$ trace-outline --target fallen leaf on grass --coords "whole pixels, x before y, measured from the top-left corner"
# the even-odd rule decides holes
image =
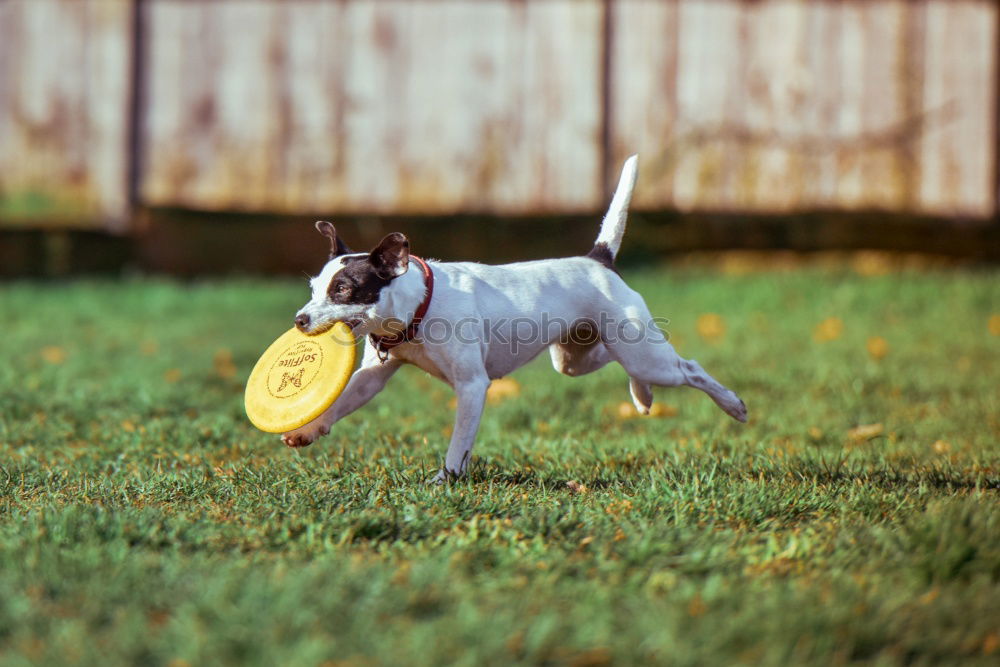
[[[852,266],[856,273],[863,276],[876,276],[888,274],[892,267],[892,259],[889,253],[877,251],[859,251],[854,256],[852,262]]]
[[[214,368],[217,374],[224,379],[233,378],[236,374],[237,370],[233,360],[231,351],[225,348],[221,348],[215,353],[213,361]]]
[[[42,358],[47,362],[51,364],[60,364],[64,362],[67,356],[64,348],[57,346],[47,346],[42,348],[41,353]]]
[[[813,337],[816,342],[827,342],[836,340],[842,336],[844,326],[843,322],[840,318],[834,317],[829,317],[818,324],[814,330]]]
[[[508,398],[515,397],[520,394],[520,386],[518,382],[511,378],[500,378],[492,382],[489,387],[487,393],[487,400],[491,403],[496,404]]]
[[[623,420],[637,418],[644,416],[636,408],[633,403],[626,401],[622,401],[616,406],[615,413],[618,418]],[[650,408],[648,416],[664,418],[678,415],[678,409],[670,405],[658,403],[654,403]]]
[[[708,313],[698,316],[696,323],[696,329],[699,335],[704,339],[710,341],[716,341],[721,339],[725,333],[725,324],[722,317],[713,313]]]
[[[654,403],[650,409],[649,416],[654,417],[672,417],[677,415],[678,411],[676,407],[670,405],[659,403]]]
[[[631,501],[627,499],[624,499],[620,501],[613,501],[605,508],[605,512],[610,515],[615,516],[627,513],[632,511],[633,505]]]
[[[940,591],[939,587],[935,587],[925,593],[919,597],[918,602],[924,605],[931,603],[939,597]]]
[[[700,594],[696,594],[689,602],[687,612],[692,617],[700,617],[707,611],[707,607]]]
[[[411,564],[405,560],[397,569],[391,578],[392,583],[398,586],[403,586],[408,584],[410,579]]]
[[[170,613],[163,610],[155,609],[147,613],[147,621],[149,626],[154,629],[160,628],[166,625],[169,621],[171,617]]]
[[[611,652],[606,648],[602,647],[596,647],[575,654],[568,657],[564,662],[572,667],[604,667],[614,664],[612,658]]]
[[[882,423],[873,423],[875,424],[860,425],[849,430],[848,437],[852,444],[859,444],[869,440],[883,433],[884,427]]]
[[[487,401],[491,404],[497,404],[509,398],[518,396],[520,393],[520,386],[518,382],[510,378],[502,378],[492,381],[487,391]],[[449,409],[457,409],[458,401],[457,396],[453,396],[448,402]]]
[[[889,348],[887,341],[882,336],[875,336],[868,339],[866,346],[868,352],[872,359],[877,361],[883,359],[888,354]]]
[[[523,632],[518,631],[506,640],[505,645],[508,651],[513,654],[519,654],[523,651],[524,637]]]
[[[638,412],[632,403],[623,401],[619,403],[616,409],[616,414],[619,419],[629,419],[640,416]]]

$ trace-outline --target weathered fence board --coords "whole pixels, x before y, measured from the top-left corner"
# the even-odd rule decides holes
[[[635,201],[639,207],[771,212],[811,209],[877,209],[986,218],[994,213],[993,179],[996,107],[996,4],[961,0],[850,2],[779,0],[740,3],[687,0],[616,0],[613,16],[614,30],[611,111],[612,154],[616,163],[634,150],[643,154],[643,170]]]
[[[122,227],[127,215],[126,171],[129,151],[126,144],[129,89],[131,3],[127,0],[34,0],[26,1],[0,1],[0,222],[5,225],[56,223],[66,225]]]
[[[148,114],[144,130],[147,157],[142,192],[148,204],[213,209],[435,213],[474,211],[509,213],[586,210],[599,206],[601,174],[599,163],[601,4],[593,0],[547,0],[543,2],[465,1],[452,0],[318,3],[307,0],[280,3],[258,0],[231,3],[195,3],[182,0],[158,0],[151,4]]]
[[[920,183],[922,208],[936,212],[967,212],[974,215],[992,212],[995,201],[993,166],[997,160],[995,128],[997,113],[997,63],[986,55],[997,53],[997,4],[990,2],[936,2],[927,7],[923,99],[924,109],[941,109],[940,120],[931,122],[918,149],[923,171]]]

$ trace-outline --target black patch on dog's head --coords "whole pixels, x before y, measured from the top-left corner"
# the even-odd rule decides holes
[[[403,234],[393,233],[385,237],[370,254],[353,254],[343,258],[344,267],[334,275],[328,288],[327,294],[332,303],[345,305],[369,305],[377,302],[382,289],[395,278],[405,273],[409,263],[409,242]]]
[[[330,253],[329,258],[332,259],[341,255],[348,254],[352,252],[340,238],[337,234],[333,224],[327,221],[317,221],[315,224],[316,229],[330,240]]]
[[[615,265],[614,260],[615,258],[607,244],[601,242],[595,244],[593,248],[588,252],[587,257],[596,261],[615,273],[619,273]]]
[[[379,276],[370,262],[368,255],[358,254],[343,258],[344,268],[337,272],[332,279],[327,291],[330,302],[343,305],[360,304],[369,305],[378,302],[381,290],[392,281]]]

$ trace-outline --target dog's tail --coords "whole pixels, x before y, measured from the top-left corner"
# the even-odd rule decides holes
[[[593,249],[587,255],[612,268],[613,262],[620,248],[626,225],[628,209],[637,175],[637,155],[632,155],[624,164],[619,183],[607,212],[603,220],[600,232]]]

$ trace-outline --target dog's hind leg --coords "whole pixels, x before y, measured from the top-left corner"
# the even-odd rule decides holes
[[[683,359],[677,355],[669,344],[664,342],[655,346],[655,350],[648,350],[637,354],[625,353],[618,360],[632,378],[632,387],[634,393],[636,383],[666,387],[679,386],[689,386],[707,393],[721,409],[738,421],[747,422],[747,410],[742,400],[731,390],[725,387],[706,372],[696,361]],[[622,349],[615,346],[611,351],[613,356]]]
[[[613,360],[605,345],[601,343],[594,343],[586,346],[569,343],[552,344],[549,348],[553,366],[558,372],[571,377],[581,376],[599,370]],[[638,412],[644,415],[649,413],[653,400],[652,390],[649,385],[634,378],[630,378],[630,392],[635,406]]]
[[[571,377],[575,377],[590,373],[600,369],[613,360],[606,346],[600,343],[585,346],[566,344],[554,344],[550,346],[550,354],[554,368],[559,372]],[[653,399],[652,389],[650,385],[632,377],[630,381],[630,393],[637,411],[644,415],[649,413],[652,405]]]
[[[658,347],[655,355],[644,353],[637,359],[625,354],[619,361],[632,378],[631,385],[634,400],[638,400],[642,395],[636,396],[636,385],[651,385],[667,387],[680,386],[689,386],[707,393],[721,409],[738,421],[747,422],[747,410],[742,400],[731,390],[722,385],[704,370],[696,361],[684,359],[676,355],[669,343],[664,343]],[[612,348],[613,356],[619,349]]]
[[[631,378],[630,387],[638,409],[640,401],[650,394],[646,385],[670,387],[677,386],[688,386],[701,390],[710,396],[721,409],[738,421],[745,422],[747,418],[747,410],[742,400],[732,391],[714,379],[695,361],[681,358],[658,329],[640,331],[641,336],[623,336],[618,339],[605,341],[611,357],[623,366]],[[632,322],[649,321],[649,318],[629,317]]]

